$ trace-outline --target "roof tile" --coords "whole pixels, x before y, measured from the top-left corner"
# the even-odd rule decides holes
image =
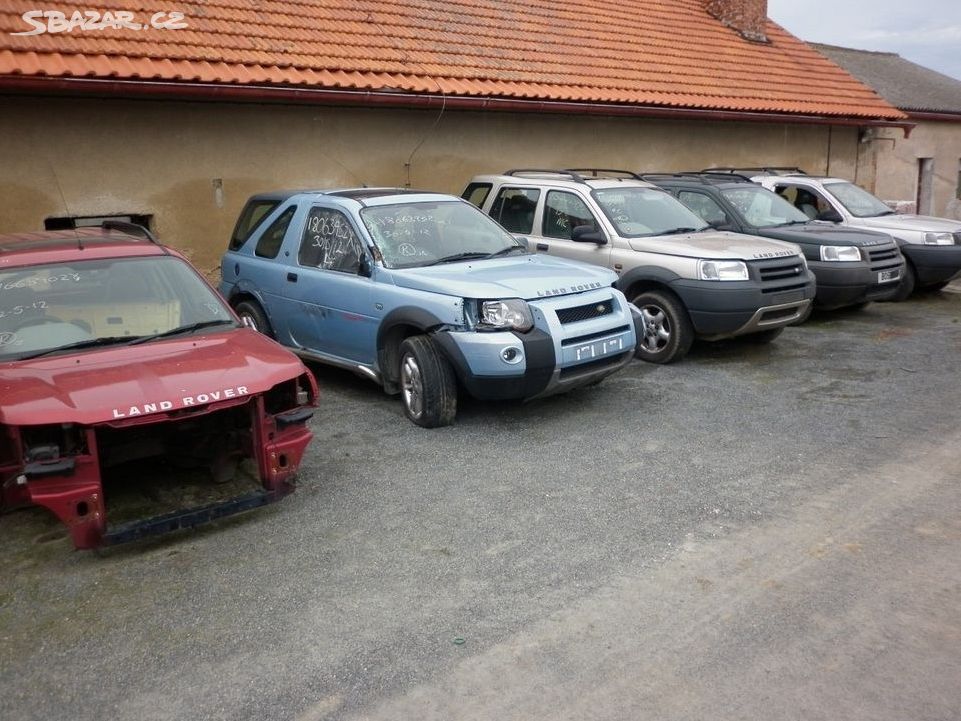
[[[707,13],[702,0],[648,0],[626,4],[623,0],[528,0],[522,4],[498,0],[211,0],[182,5],[188,27],[180,30],[85,30],[29,36],[9,34],[29,29],[21,15],[37,7],[35,0],[6,0],[0,11],[0,75],[111,78],[230,84],[267,84],[345,89],[364,89],[532,99],[897,119],[905,116],[842,69],[770,21],[767,30],[770,44],[748,42]],[[140,23],[173,7],[163,0],[98,0],[97,8],[134,11]],[[89,9],[87,0],[62,0],[56,5],[63,13]]]

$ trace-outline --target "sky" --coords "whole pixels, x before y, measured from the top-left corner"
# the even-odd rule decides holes
[[[961,0],[769,0],[768,13],[772,19],[794,35],[804,40],[869,50],[896,52],[906,59],[961,80]]]

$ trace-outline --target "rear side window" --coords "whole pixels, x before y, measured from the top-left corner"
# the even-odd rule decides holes
[[[255,253],[258,257],[269,258],[276,258],[283,243],[287,230],[297,207],[292,205],[285,210],[265,231],[261,236],[257,243]]]
[[[599,230],[599,225],[584,201],[574,194],[561,191],[549,191],[547,197],[544,211],[543,226],[543,235],[550,238],[571,239],[574,228],[580,226],[588,226],[594,231]]]
[[[248,203],[242,212],[232,235],[229,246],[229,250],[239,250],[262,221],[279,205],[279,201],[269,200],[255,200]]]
[[[540,189],[510,188],[505,187],[500,190],[490,210],[491,217],[498,221],[506,230],[513,233],[528,234],[532,233],[535,212],[540,194]]]
[[[478,207],[482,207],[492,187],[492,183],[470,183],[463,192],[462,197]]]

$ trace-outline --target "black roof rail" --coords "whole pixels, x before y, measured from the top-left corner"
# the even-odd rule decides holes
[[[582,183],[586,182],[584,178],[575,171],[554,169],[524,168],[512,169],[504,172],[503,175],[510,176],[518,176],[531,174],[540,175],[548,174],[553,175],[560,175],[569,177],[574,181]]]
[[[138,235],[156,245],[161,246],[161,244],[148,228],[142,225],[126,221],[108,219],[101,222],[101,227],[105,230],[116,230],[125,232],[129,234]]]
[[[802,169],[795,166],[761,166],[759,167],[718,167],[705,169],[701,172],[708,172],[738,174],[742,175],[751,172],[761,172],[773,175],[785,174],[786,175],[809,175]]]
[[[646,172],[641,174],[641,178],[649,182],[656,182],[656,180],[673,179],[682,179],[693,180],[705,183],[712,179],[717,180],[723,180],[727,182],[752,182],[748,176],[733,172],[719,172],[713,171],[689,171],[667,172]]]
[[[599,168],[567,168],[568,172],[580,174],[588,173],[595,178],[599,178],[601,173],[608,175],[626,175],[629,179],[642,180],[640,175],[632,171],[619,169]]]

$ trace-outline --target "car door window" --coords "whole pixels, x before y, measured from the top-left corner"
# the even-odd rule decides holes
[[[682,191],[678,193],[678,199],[699,216],[706,222],[713,226],[729,224],[729,219],[726,213],[714,199],[703,193],[692,191]]]
[[[542,226],[545,237],[571,240],[573,229],[579,226],[589,226],[593,232],[601,229],[599,225],[584,201],[573,193],[552,190],[548,192],[545,203],[544,216]]]
[[[775,192],[780,195],[811,219],[817,218],[819,214],[832,209],[830,202],[814,189],[791,184],[780,184],[775,185]]]
[[[344,214],[337,210],[314,207],[309,213],[298,253],[298,263],[303,266],[356,274],[359,269],[363,250],[350,222]]]
[[[291,220],[296,210],[296,206],[290,206],[268,227],[257,242],[255,250],[255,254],[259,257],[272,259],[276,258],[282,245]]]
[[[540,195],[540,190],[532,188],[513,188],[505,187],[500,190],[491,207],[490,213],[491,217],[498,221],[506,230],[513,233],[528,234],[533,232],[534,215]]]

